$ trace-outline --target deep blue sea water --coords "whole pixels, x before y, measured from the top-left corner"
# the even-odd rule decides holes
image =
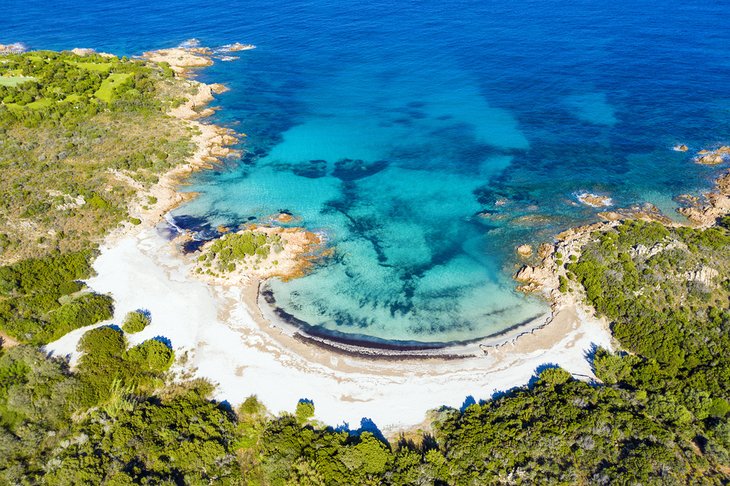
[[[671,146],[684,142],[694,150],[730,141],[730,31],[724,21],[730,11],[729,2],[627,1],[499,1],[355,2],[351,1],[227,2],[131,2],[44,2],[5,0],[0,29],[0,43],[23,41],[32,48],[67,49],[80,46],[129,55],[178,44],[193,36],[209,47],[238,41],[259,46],[233,62],[219,62],[199,75],[203,81],[226,83],[232,90],[217,98],[222,109],[213,119],[248,135],[242,145],[247,155],[221,169],[197,174],[189,187],[201,196],[175,211],[175,217],[202,218],[210,224],[236,225],[255,217],[259,222],[281,210],[291,211],[307,228],[325,232],[336,255],[306,278],[271,284],[278,304],[289,313],[320,328],[387,339],[447,341],[489,335],[545,312],[545,304],[514,292],[515,245],[550,240],[557,231],[596,219],[597,209],[579,205],[574,195],[584,190],[611,196],[618,208],[650,201],[672,216],[675,196],[708,187],[719,169],[693,165],[690,153],[673,152]]]

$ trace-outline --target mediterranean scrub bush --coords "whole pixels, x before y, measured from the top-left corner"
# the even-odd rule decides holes
[[[144,311],[139,310],[130,312],[126,315],[124,322],[122,326],[123,331],[130,334],[140,332],[150,324],[151,320],[149,315],[150,314]]]

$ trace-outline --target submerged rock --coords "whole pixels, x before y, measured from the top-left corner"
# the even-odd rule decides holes
[[[286,211],[281,211],[281,212],[277,214],[272,217],[273,220],[279,223],[287,224],[293,222],[296,218],[290,212]]]
[[[589,206],[594,207],[604,207],[613,205],[613,201],[610,197],[591,193],[584,192],[576,195],[578,201]]]
[[[361,179],[375,174],[385,169],[390,164],[384,160],[372,162],[368,162],[358,159],[343,159],[335,162],[335,168],[331,175],[345,181],[351,181]]]
[[[313,179],[318,178],[325,177],[327,170],[327,160],[316,159],[318,160],[312,160],[295,165],[291,169],[294,174],[304,177]]]

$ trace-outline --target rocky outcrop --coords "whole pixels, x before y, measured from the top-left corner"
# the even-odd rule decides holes
[[[598,216],[605,220],[610,222],[628,220],[628,219],[648,221],[654,221],[669,225],[673,224],[672,220],[664,215],[657,207],[652,204],[646,203],[644,205],[618,209],[614,211],[610,211],[598,213]]]
[[[22,53],[27,51],[27,47],[22,43],[13,43],[11,44],[0,44],[0,55],[13,54],[17,54]]]
[[[244,44],[237,42],[227,45],[222,46],[215,51],[222,52],[235,52],[248,50],[255,49],[256,46],[252,44]]]
[[[546,243],[544,243],[539,246],[538,253],[538,257],[544,260],[545,259],[551,257],[554,253],[555,249],[553,245]]]
[[[723,146],[713,151],[701,151],[695,159],[696,163],[707,165],[717,165],[722,163],[726,161],[730,155],[730,146]]]
[[[688,146],[684,144],[680,144],[673,147],[673,150],[681,152],[685,152],[688,151]]]
[[[698,202],[691,206],[681,208],[677,211],[686,217],[695,225],[701,227],[708,227],[714,225],[718,218],[730,213],[730,171],[716,181],[715,191],[708,193],[704,195],[704,202]]]
[[[687,246],[685,244],[678,241],[672,241],[668,243],[658,243],[650,247],[642,244],[638,244],[631,249],[629,253],[632,258],[640,257],[646,260],[662,252],[678,249],[686,250]]]
[[[197,47],[190,48],[176,47],[177,48],[163,49],[144,53],[143,57],[152,62],[160,63],[165,62],[177,73],[182,74],[186,73],[189,68],[197,68],[206,67],[212,65],[213,61],[209,56],[213,53],[209,49]]]
[[[524,257],[528,257],[532,255],[533,251],[532,247],[528,244],[524,244],[522,245],[521,245],[516,248],[516,252],[519,256]]]
[[[576,195],[578,201],[586,205],[593,207],[604,207],[613,205],[613,201],[610,197],[591,193],[584,192]]]
[[[686,280],[698,283],[710,289],[716,287],[715,279],[719,274],[718,270],[704,265],[697,269],[697,270],[685,272],[684,277]]]
[[[557,288],[557,277],[552,269],[547,265],[543,264],[538,266],[525,265],[514,275],[514,279],[523,284],[517,290],[524,292],[534,292],[542,289],[546,287],[551,288]]]

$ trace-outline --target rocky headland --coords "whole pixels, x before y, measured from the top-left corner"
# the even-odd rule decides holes
[[[0,44],[0,55],[13,54],[19,54],[27,51],[28,49],[26,45],[20,42],[8,44]]]

